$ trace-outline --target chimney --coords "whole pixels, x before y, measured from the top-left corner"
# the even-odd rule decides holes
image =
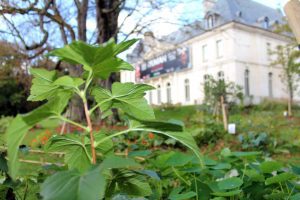
[[[155,45],[156,42],[155,37],[153,32],[149,31],[147,32],[145,32],[144,35],[144,43],[146,46],[150,46],[150,47]]]
[[[202,5],[203,3],[203,7],[204,15],[213,8],[217,1],[218,0],[203,0]]]

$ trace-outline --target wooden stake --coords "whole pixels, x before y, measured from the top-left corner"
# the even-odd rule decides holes
[[[224,101],[224,97],[222,96],[221,96],[221,104],[222,110],[223,120],[224,130],[227,131],[228,129],[228,122],[226,109]]]

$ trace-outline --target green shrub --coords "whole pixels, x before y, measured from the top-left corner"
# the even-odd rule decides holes
[[[223,124],[219,122],[216,122],[216,120],[209,118],[205,117],[203,118],[199,118],[199,122],[198,127],[194,127],[192,131],[191,131],[198,145],[198,146],[202,146],[204,144],[208,144],[215,143],[219,140],[223,138],[226,133],[224,130]]]

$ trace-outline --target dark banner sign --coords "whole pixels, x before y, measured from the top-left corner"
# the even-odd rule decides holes
[[[169,51],[159,56],[152,59],[146,61],[137,67],[136,72],[136,78],[139,79],[145,79],[153,77],[156,77],[160,75],[172,72],[179,71],[186,68],[190,68],[191,66],[190,51],[188,47],[183,47],[170,51]]]

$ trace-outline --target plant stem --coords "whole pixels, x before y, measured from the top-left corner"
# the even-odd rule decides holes
[[[26,200],[28,191],[28,180],[26,180],[25,185],[25,189],[24,193],[23,200]]]
[[[69,120],[69,119],[62,116],[57,116],[58,119],[62,119],[61,120],[74,125],[83,129],[86,131],[88,131],[87,127],[83,126],[82,125],[75,122],[71,120]]]
[[[244,180],[245,173],[247,165],[248,164],[244,163],[244,167],[242,176],[242,180]]]
[[[280,187],[282,192],[284,193],[284,190],[282,186],[281,182],[279,182]]]
[[[199,200],[198,191],[198,186],[196,178],[195,173],[193,175],[195,184],[196,194],[196,200]]]
[[[122,131],[112,134],[108,136],[107,136],[99,141],[97,142],[96,143],[95,147],[96,147],[102,143],[114,137],[127,133],[133,131],[135,131],[135,129],[129,129]]]
[[[186,185],[191,186],[191,184],[180,175],[176,169],[172,166],[172,169],[176,176],[186,184]]]
[[[87,101],[85,100],[83,102],[84,104],[84,108],[86,119],[88,125],[90,137],[91,145],[92,159],[92,163],[95,164],[96,164],[96,153],[94,143],[94,138],[92,125],[89,112],[87,104]]]

